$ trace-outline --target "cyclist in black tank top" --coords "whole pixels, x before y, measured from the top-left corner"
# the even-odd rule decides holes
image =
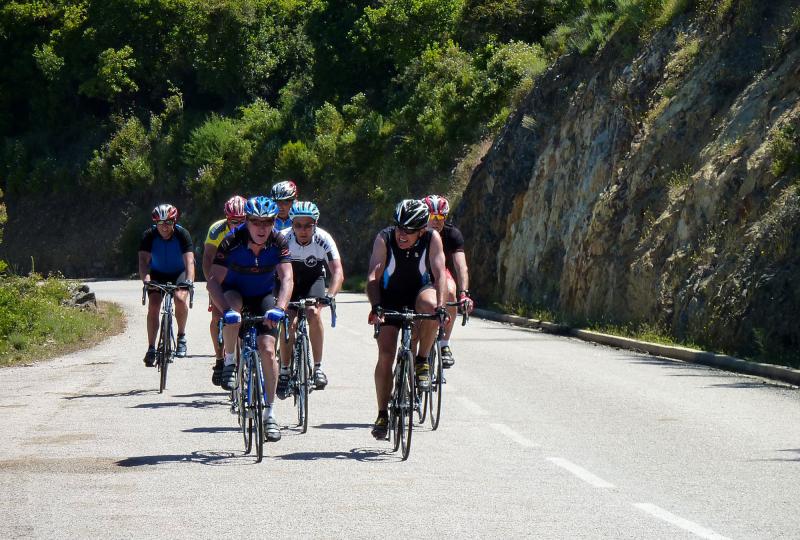
[[[382,309],[397,310],[407,307],[421,313],[433,313],[444,308],[446,297],[445,257],[441,238],[437,232],[425,230],[428,220],[428,209],[421,201],[408,199],[400,202],[395,209],[395,225],[380,232],[375,239],[369,265],[367,292],[372,308],[369,317],[369,324],[384,323],[381,315]],[[386,324],[378,337],[378,359],[375,369],[375,378],[378,407],[378,417],[372,429],[373,436],[378,439],[385,439],[388,428],[388,403],[392,388],[392,371],[399,330],[397,326]],[[417,384],[421,389],[428,389],[430,384],[427,361],[427,353],[431,348],[436,337],[437,321],[419,321],[414,332],[418,335],[419,351],[424,351],[423,355],[417,355],[415,365]]]

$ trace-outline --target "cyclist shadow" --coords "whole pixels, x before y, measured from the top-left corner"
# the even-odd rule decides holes
[[[297,461],[312,461],[332,459],[335,460],[353,460],[361,462],[379,462],[400,461],[401,456],[397,453],[369,448],[354,448],[348,451],[318,452],[299,452],[281,455],[272,456],[272,459],[278,460]]]
[[[190,402],[174,402],[148,403],[140,404],[130,407],[131,408],[159,409],[162,408],[189,408],[204,409],[223,406],[228,406],[228,404],[221,399],[219,400],[201,400],[197,399]]]
[[[141,395],[156,395],[158,392],[154,389],[144,390],[143,388],[138,390],[131,390],[124,392],[98,393],[92,394],[77,394],[63,397],[62,399],[71,400],[89,398],[108,398],[131,397]]]
[[[160,455],[131,457],[115,462],[115,465],[125,468],[147,466],[153,466],[170,463],[195,463],[204,465],[223,466],[237,465],[241,464],[242,453],[223,451],[203,450],[205,451],[196,451],[189,454]]]
[[[364,429],[371,428],[373,424],[355,423],[330,423],[328,424],[321,424],[314,426],[310,426],[310,428],[317,429],[351,430]]]

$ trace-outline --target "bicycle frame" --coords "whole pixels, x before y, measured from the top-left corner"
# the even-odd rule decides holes
[[[162,393],[166,386],[168,364],[172,362],[172,358],[176,347],[176,343],[172,328],[172,320],[174,297],[175,291],[182,289],[190,291],[189,305],[190,309],[193,304],[193,296],[194,290],[192,286],[180,285],[165,283],[148,282],[144,284],[141,303],[145,306],[148,290],[157,290],[162,294],[161,313],[157,353],[157,365],[160,376],[159,393]]]
[[[263,460],[263,448],[265,436],[263,428],[263,415],[266,405],[266,385],[260,355],[258,349],[256,324],[263,324],[263,317],[252,317],[246,316],[241,318],[244,329],[238,345],[236,384],[233,391],[235,405],[238,412],[239,423],[242,430],[245,446],[245,454],[250,453],[252,446],[252,439],[255,434],[257,463]]]

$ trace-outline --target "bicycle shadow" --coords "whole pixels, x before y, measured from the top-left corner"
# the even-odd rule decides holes
[[[246,456],[242,453],[223,451],[204,450],[202,451],[195,451],[189,454],[182,454],[143,456],[130,457],[118,461],[114,463],[116,466],[126,468],[149,466],[154,466],[172,463],[184,463],[217,466],[227,466],[240,464],[239,458]]]
[[[93,394],[78,394],[64,397],[61,399],[70,400],[92,398],[105,398],[126,397],[130,397],[142,395],[148,395],[152,394],[154,395],[158,393],[156,389],[138,389],[136,390],[130,390],[126,392],[97,393]]]
[[[319,429],[348,430],[364,429],[371,428],[373,424],[355,423],[329,423],[327,424],[321,424],[314,426],[309,426],[310,428]]]
[[[340,460],[352,460],[362,462],[381,462],[400,461],[403,457],[398,453],[392,452],[388,450],[378,450],[370,448],[354,448],[348,451],[314,452],[297,452],[288,454],[271,456],[275,460],[298,461]]]
[[[175,395],[172,397],[179,398],[207,397],[228,397],[229,393],[222,390],[215,392],[201,392],[189,394]]]
[[[130,408],[158,409],[163,408],[189,408],[204,409],[221,406],[228,406],[228,404],[221,400],[194,400],[190,402],[174,402],[174,401],[158,403],[148,403],[131,406]]]
[[[198,427],[181,430],[182,432],[187,433],[222,433],[237,432],[241,432],[241,428],[237,427],[221,427]]]

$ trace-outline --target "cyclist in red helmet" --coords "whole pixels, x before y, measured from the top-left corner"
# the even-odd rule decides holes
[[[460,230],[451,223],[446,221],[450,210],[448,200],[444,197],[436,195],[429,195],[423,199],[429,210],[429,217],[428,228],[437,231],[441,236],[445,253],[448,296],[447,302],[464,301],[464,308],[470,313],[474,308],[474,303],[470,297],[469,286],[469,274],[464,249],[464,239]],[[449,343],[455,320],[456,308],[449,308],[450,318],[447,323],[444,339],[440,341],[443,367],[448,369],[454,365],[454,360]]]
[[[152,212],[153,225],[144,232],[138,251],[138,261],[139,275],[143,282],[154,282],[192,285],[195,275],[193,245],[190,233],[177,223],[179,215],[177,208],[170,204],[162,204],[155,207]],[[162,297],[158,290],[149,291],[149,299],[147,320],[148,350],[144,358],[145,366],[154,367],[156,358],[155,341],[157,335]],[[189,307],[187,290],[177,290],[175,294],[175,315],[178,327],[176,353],[176,357],[185,357],[187,350],[185,331]]]
[[[243,196],[235,195],[224,204],[225,219],[217,221],[210,226],[205,240],[202,264],[203,273],[207,280],[210,273],[213,262],[220,244],[224,237],[245,221],[245,205],[247,201]],[[216,360],[212,374],[212,383],[217,386],[221,386],[223,363],[223,352],[218,340],[219,324],[222,314],[209,298],[209,310],[211,314],[210,332],[215,353]]]

